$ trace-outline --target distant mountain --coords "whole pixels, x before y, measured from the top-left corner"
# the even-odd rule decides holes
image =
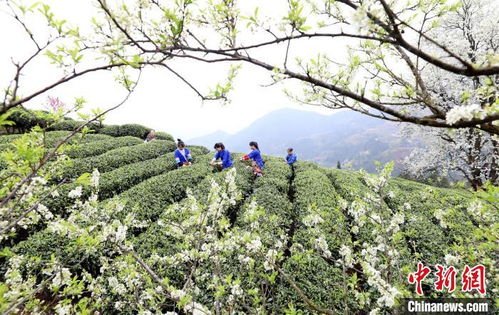
[[[190,139],[188,143],[203,145],[212,148],[215,142],[223,142],[230,151],[244,152],[249,151],[248,141],[258,141],[262,153],[275,156],[285,156],[287,147],[293,147],[299,159],[312,161],[324,166],[333,167],[340,161],[343,165],[355,169],[363,168],[369,171],[375,171],[374,161],[386,162],[391,161],[400,161],[411,152],[415,145],[404,140],[399,133],[400,125],[350,111],[344,111],[331,115],[322,115],[314,112],[290,109],[281,109],[268,114],[247,127],[235,134],[230,134],[220,131],[201,137]]]

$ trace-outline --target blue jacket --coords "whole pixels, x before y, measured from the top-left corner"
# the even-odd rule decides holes
[[[221,159],[222,161],[222,166],[224,169],[227,168],[231,167],[233,164],[230,154],[231,153],[227,150],[221,150],[216,153],[214,157],[215,160]]]
[[[184,148],[185,155],[183,155],[179,149],[176,149],[174,153],[175,159],[177,164],[179,165],[183,165],[184,163],[189,161],[192,160],[192,157],[189,150],[186,148]]]
[[[288,154],[286,157],[287,164],[290,165],[294,164],[297,160],[297,156],[293,153],[292,154]]]
[[[265,163],[264,162],[262,158],[259,150],[253,150],[246,156],[249,158],[255,161],[258,166],[262,169],[263,169]]]

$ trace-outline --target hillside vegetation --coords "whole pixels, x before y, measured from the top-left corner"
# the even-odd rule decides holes
[[[55,185],[63,179],[78,180],[61,184],[44,204],[55,216],[43,223],[27,226],[2,242],[3,253],[0,257],[0,293],[7,302],[14,282],[28,279],[42,288],[32,292],[37,302],[18,306],[26,311],[49,309],[62,301],[73,311],[98,310],[102,313],[190,312],[245,313],[311,313],[326,309],[336,312],[359,312],[377,309],[387,312],[394,307],[396,297],[415,296],[414,285],[407,283],[407,275],[415,270],[419,261],[429,266],[452,264],[461,271],[464,265],[486,265],[490,293],[496,285],[497,225],[497,207],[465,190],[438,188],[391,177],[389,165],[378,175],[320,167],[310,162],[298,162],[292,170],[282,159],[266,156],[265,176],[255,179],[245,163],[237,161],[241,154],[234,152],[235,169],[214,174],[209,164],[213,154],[203,147],[189,146],[194,157],[194,165],[178,169],[172,153],[176,146],[171,140],[158,140],[148,143],[136,137],[118,133],[114,136],[103,134],[88,134],[66,151],[72,162],[61,169],[53,179]],[[121,223],[128,222],[126,241],[118,251],[111,242],[91,236],[96,229],[110,229],[107,233],[118,239]],[[47,266],[57,261],[67,268],[66,280],[53,284],[55,279],[44,276]],[[98,187],[82,184],[81,174],[100,171]],[[0,151],[5,153],[14,148],[16,136],[0,136]],[[51,147],[69,131],[51,131],[46,134],[45,146]],[[428,295],[443,296],[428,283],[423,284]],[[96,212],[97,207],[109,207],[120,203],[114,212]],[[154,274],[143,272],[141,261],[153,270]],[[70,223],[80,222],[81,229],[72,229]],[[22,262],[8,258],[18,255],[23,258]],[[162,285],[154,284],[156,278],[162,279]],[[7,167],[6,161],[0,163],[0,169]]]

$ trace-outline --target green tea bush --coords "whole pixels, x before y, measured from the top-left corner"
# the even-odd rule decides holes
[[[87,143],[90,143],[96,141],[102,141],[112,139],[111,137],[105,135],[85,134],[82,138],[81,135],[76,135],[67,142],[68,144],[79,143],[80,147]],[[40,144],[47,148],[52,148],[61,140],[65,137],[70,134],[68,131],[52,131],[45,133],[44,139],[43,137],[44,144]],[[13,147],[12,142],[20,138],[23,134],[16,134],[14,135],[10,135],[0,136],[0,153],[9,150],[14,150],[14,145]],[[0,159],[0,170],[5,168],[7,166],[6,162],[2,159]]]
[[[49,131],[45,133],[45,143],[47,147],[51,147],[55,145],[58,141],[62,140],[66,136],[71,133],[68,131]],[[112,137],[106,135],[94,134],[86,134],[82,137],[78,134],[70,139],[69,143],[74,143],[76,140],[80,143],[87,143],[91,142],[111,139]],[[0,136],[0,144],[8,144],[15,140],[20,138],[23,134],[15,134],[11,135],[6,135]]]
[[[159,140],[164,140],[175,141],[175,139],[169,134],[165,132],[156,132],[156,138]]]
[[[300,215],[307,212],[307,208],[312,205],[315,205],[320,210],[338,212],[334,209],[338,206],[339,196],[328,178],[324,173],[324,171],[305,168],[297,170],[294,181],[295,193],[295,203]]]
[[[192,152],[192,150],[196,150],[196,154],[202,155],[206,155],[206,154],[210,153],[210,150],[203,146],[193,145],[188,146],[188,147]],[[194,160],[196,157],[194,154],[193,156]]]
[[[100,129],[98,133],[109,135],[114,137],[131,136],[143,139],[145,139],[148,133],[150,132],[151,128],[146,127],[138,124],[125,124],[123,125],[112,125],[106,126]]]
[[[454,217],[461,217],[464,222],[470,222],[470,216],[467,210],[470,200],[455,190],[434,187],[401,179],[397,179],[389,182],[388,188],[390,192],[385,201],[391,208],[398,209],[403,209],[407,219],[403,227],[410,251],[412,255],[431,264],[438,264],[442,259],[446,252],[452,245],[456,236],[454,233],[450,233],[449,227],[439,221],[439,213],[444,213],[453,208]],[[460,237],[466,237],[466,231]],[[469,229],[465,229],[469,233]]]
[[[341,313],[345,310],[345,303],[349,302],[348,296],[343,287],[343,270],[332,263],[328,262],[311,251],[305,251],[301,252],[302,249],[296,247],[292,249],[292,254],[284,263],[282,267],[293,279],[298,286],[316,305]],[[279,287],[275,291],[275,300],[272,311],[278,314],[291,306],[300,311],[296,314],[317,314],[309,309],[304,301],[288,283],[281,280]]]
[[[158,140],[150,143],[144,143],[129,147],[125,147],[112,150],[100,155],[74,160],[72,164],[64,169],[61,178],[74,178],[83,173],[87,172],[91,173],[94,169],[98,169],[102,173],[107,172],[120,167],[124,165],[155,158],[172,151],[176,148],[175,144],[171,142],[162,140]]]
[[[36,116],[34,112],[32,111],[20,108],[16,108],[12,110],[10,117],[9,115],[9,120],[14,122],[14,126],[18,131],[22,133],[29,132],[33,127],[38,126],[43,127],[50,123]]]
[[[294,223],[289,233],[292,239],[289,256],[284,262],[283,267],[307,296],[312,297],[315,303],[322,307],[329,307],[341,304],[344,297],[339,287],[343,283],[339,281],[343,275],[343,270],[335,265],[335,260],[339,258],[339,247],[349,239],[346,227],[346,219],[339,206],[340,197],[336,192],[329,179],[325,174],[324,170],[302,164],[296,168],[295,177],[293,183],[294,197]],[[292,288],[286,283],[277,292],[275,297],[279,308],[285,308],[289,302],[300,309],[306,309],[302,300]]]
[[[118,194],[138,184],[151,177],[156,176],[169,171],[174,170],[177,166],[173,153],[169,153],[157,158],[126,165],[117,169],[101,174],[101,178],[99,194],[100,199],[106,199]],[[205,158],[197,156],[202,154],[203,150],[195,147],[190,149],[192,154],[195,158],[195,164],[198,160],[205,162]]]
[[[358,172],[346,170],[336,169],[324,169],[325,173],[330,179],[335,190],[341,197],[350,202],[354,201],[359,195],[365,196],[371,192],[367,186],[362,182],[362,176]]]
[[[114,137],[118,137],[121,135],[120,132],[120,126],[118,125],[107,125],[100,129],[100,133],[103,134],[105,134]]]
[[[246,166],[239,162],[235,162],[234,167],[237,169],[236,182],[238,188],[241,192],[243,199],[249,197],[252,191],[252,179],[253,175],[251,171]],[[225,176],[225,172],[216,172],[208,177],[204,178],[196,187],[193,191],[194,196],[200,200],[205,201],[207,197],[211,187],[211,182],[212,180],[218,183],[222,182]]]
[[[291,220],[293,215],[293,207],[289,199],[289,190],[291,174],[291,168],[284,163],[277,159],[266,157],[266,164],[263,172],[263,176],[255,179],[253,191],[247,201],[248,205],[243,209],[247,210],[249,205],[253,200],[266,211],[268,216],[275,216],[279,222],[279,224],[282,228],[287,227],[291,224]],[[242,225],[245,223],[241,220],[244,216],[243,212],[238,220],[238,224]]]
[[[99,200],[103,200],[115,196],[141,182],[151,177],[173,170],[177,167],[173,153],[168,153],[159,157],[130,164],[123,166],[100,175],[99,195]],[[44,203],[51,211],[60,214],[64,214],[66,209],[73,202],[72,198],[68,197],[68,193],[80,185],[74,183],[61,185],[58,190],[58,196],[52,198]],[[205,151],[204,147],[193,147],[191,151],[195,159]],[[81,193],[84,198],[90,194],[90,190],[84,186]]]
[[[186,196],[186,189],[194,187],[205,177],[209,174],[211,169],[208,163],[211,159],[211,155],[200,156],[197,163],[191,166],[182,168],[157,176],[148,179],[119,195],[119,197],[126,201],[126,207],[135,213],[137,220],[149,220],[154,221],[165,209],[169,204],[179,201]]]
[[[47,130],[52,131],[73,131],[80,127],[83,123],[82,121],[68,120],[64,120],[48,127]]]
[[[127,136],[125,137],[114,138],[98,141],[88,143],[84,143],[70,149],[67,153],[68,156],[73,159],[79,159],[88,157],[93,156],[100,155],[108,151],[119,148],[132,146],[144,143],[141,139],[134,137]]]
[[[39,257],[37,258],[46,261],[53,257],[63,257],[66,262],[76,267],[70,271],[78,273],[84,270],[89,271],[94,274],[98,274],[100,266],[98,258],[100,254],[96,253],[90,255],[84,251],[82,247],[77,246],[69,246],[70,244],[67,239],[59,237],[59,236],[47,230],[42,230],[32,235],[26,240],[19,243],[11,249],[15,254],[25,255],[31,257]],[[36,270],[42,267],[33,262],[29,267],[30,268]],[[5,263],[0,260],[0,271],[4,271]]]
[[[121,191],[130,188],[119,196],[126,202],[126,208],[135,211],[138,220],[155,219],[170,204],[180,200],[185,196],[187,187],[193,187],[205,176],[209,173],[209,156],[204,155],[197,158],[197,164],[187,167],[176,169],[176,165],[172,152],[166,156],[125,166],[110,172],[101,174],[99,188],[99,199],[104,199],[116,195]],[[35,254],[39,252],[48,257],[52,254],[65,255],[71,253],[72,249],[64,246],[68,245],[54,234],[43,230],[30,236],[27,240],[20,243],[14,250],[17,253]],[[73,198],[68,197],[68,193],[77,187],[76,183],[59,187],[59,196],[47,201],[46,206],[56,214],[66,216],[64,210],[74,202]],[[90,268],[95,265],[91,263],[92,258],[76,252],[75,259],[90,259],[84,262]],[[83,198],[87,198],[90,192],[87,186],[82,193]],[[173,170],[165,174],[149,178],[157,173],[165,172]],[[197,148],[192,148],[193,155],[198,153]],[[51,248],[51,243],[60,245]],[[136,186],[132,185],[141,182]]]

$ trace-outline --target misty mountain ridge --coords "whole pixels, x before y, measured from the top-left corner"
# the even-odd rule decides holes
[[[375,171],[374,161],[384,162],[395,161],[399,170],[401,161],[411,152],[415,145],[405,140],[400,134],[400,124],[385,121],[351,111],[343,111],[330,115],[323,115],[315,112],[291,109],[280,109],[264,116],[235,134],[230,134],[220,130],[208,135],[189,139],[189,143],[200,145],[212,148],[214,143],[223,142],[229,151],[240,152],[249,151],[248,141],[257,141],[262,153],[274,156],[285,156],[288,147],[293,147],[299,159],[311,161],[323,166],[332,167],[336,166],[339,160],[344,167],[355,169],[363,168],[369,171]]]

